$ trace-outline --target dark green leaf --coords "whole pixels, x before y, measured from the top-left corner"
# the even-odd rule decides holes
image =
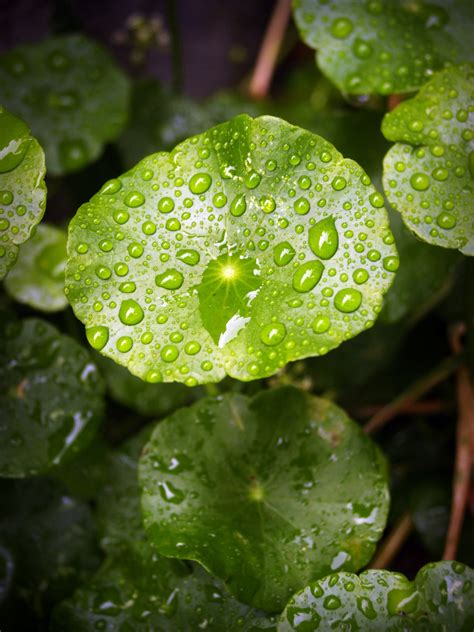
[[[35,139],[31,135],[25,123],[8,112],[0,104],[0,280],[4,277],[17,258],[18,246],[29,238],[34,227],[41,219],[44,213],[46,201],[46,188],[44,183],[45,165],[43,150]]]
[[[143,491],[142,498],[145,528],[158,551],[167,556],[198,560],[215,575],[223,579],[237,599],[269,611],[281,610],[292,593],[309,581],[337,569],[357,570],[368,561],[384,528],[388,506],[388,493],[384,463],[376,447],[340,409],[328,401],[310,397],[292,387],[267,391],[251,399],[237,395],[202,400],[192,407],[179,411],[158,425],[143,452],[139,475]]]
[[[16,264],[9,274],[5,281],[5,286],[9,294],[19,302],[26,304],[40,311],[51,312],[62,310],[69,304],[64,293],[64,273],[66,262],[66,245],[67,237],[65,231],[50,225],[42,223],[36,229],[35,233],[26,243],[21,246]]]
[[[446,631],[471,632],[474,626],[474,570],[457,562],[441,562],[423,566],[412,583],[403,575],[382,570],[369,570],[358,576],[351,573],[337,573],[312,584],[294,596],[285,609],[278,627],[278,632],[325,630],[336,630],[374,632],[386,631],[409,632],[441,632]]]
[[[337,85],[342,92],[352,94],[391,94],[409,92],[417,89],[428,79],[432,72],[449,62],[457,63],[473,59],[469,25],[474,19],[473,5],[469,0],[460,0],[440,6],[419,0],[413,2],[394,0],[370,0],[356,2],[352,0],[294,0],[294,16],[303,40],[311,47],[318,50],[316,59],[321,71]]]
[[[92,439],[103,414],[103,383],[88,353],[72,339],[59,333],[53,326],[39,319],[27,319],[20,322],[0,324],[0,336],[4,343],[0,352],[0,381],[2,388],[0,395],[0,440],[2,447],[0,454],[0,476],[19,477],[37,474],[59,464],[76,453]]]
[[[456,248],[467,255],[474,255],[474,217],[472,210],[474,167],[474,136],[472,120],[474,116],[474,64],[446,69],[434,76],[413,99],[404,102],[385,116],[382,127],[383,134],[390,140],[399,142],[389,150],[384,160],[384,188],[391,205],[400,212],[406,225],[424,241],[447,248]]]
[[[81,35],[70,35],[48,39],[38,44],[19,46],[0,57],[0,81],[3,103],[27,122],[45,149],[48,172],[58,175],[80,169],[97,158],[101,152],[105,143],[116,138],[125,124],[128,112],[129,82],[113,61],[108,52],[98,44]]]
[[[84,322],[91,345],[146,381],[183,381],[186,385],[219,380],[227,374],[245,381],[271,375],[291,360],[324,353],[372,325],[399,263],[380,194],[371,186],[369,178],[355,162],[343,159],[333,146],[317,136],[272,117],[251,118],[242,115],[178,146],[169,154],[163,153],[148,157],[120,178],[106,183],[100,192],[79,209],[70,226],[65,290],[78,318]]]

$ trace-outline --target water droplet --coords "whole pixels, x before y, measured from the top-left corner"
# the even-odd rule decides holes
[[[76,247],[76,252],[79,254],[84,254],[88,252],[88,247],[87,243],[81,242],[83,243],[79,243]]]
[[[184,279],[182,273],[175,269],[170,269],[165,272],[156,276],[155,281],[157,286],[161,287],[165,289],[174,290],[178,289],[183,285]]]
[[[60,159],[64,166],[69,170],[76,170],[84,166],[88,161],[88,152],[85,144],[82,140],[79,139],[75,140],[65,140],[60,143],[59,148],[59,153]]]
[[[367,618],[371,620],[376,619],[377,615],[371,600],[367,598],[363,597],[357,597],[357,606],[360,612]]]
[[[176,346],[172,345],[165,345],[161,350],[160,354],[162,359],[166,362],[169,363],[173,362],[178,358],[179,352]]]
[[[399,266],[399,258],[396,256],[388,256],[383,259],[383,265],[386,270],[391,272],[395,272],[398,270]]]
[[[423,191],[429,188],[429,178],[426,174],[420,173],[414,173],[410,179],[410,183],[413,188],[418,191]]]
[[[280,266],[284,266],[291,262],[294,257],[296,253],[292,245],[289,242],[285,241],[275,246],[274,251],[273,258],[276,265]]]
[[[334,304],[337,309],[342,312],[346,313],[350,313],[355,311],[359,308],[362,301],[362,294],[357,290],[348,288],[350,289],[343,289],[337,292],[334,298]]]
[[[132,242],[127,248],[127,250],[131,257],[135,258],[139,258],[143,253],[144,249],[142,245],[136,242]]]
[[[442,212],[437,216],[436,221],[439,227],[447,230],[452,229],[456,225],[457,221],[456,217],[452,214],[448,212]]]
[[[330,32],[332,36],[338,39],[344,39],[349,36],[353,29],[353,24],[351,20],[345,17],[341,17],[334,20],[331,25]]]
[[[95,350],[99,351],[105,346],[108,341],[109,337],[109,331],[107,327],[103,326],[94,326],[86,328],[86,336],[89,343]]]
[[[121,181],[118,179],[113,179],[108,181],[104,184],[100,190],[101,195],[102,194],[109,195],[117,193],[121,188],[122,186]]]
[[[230,212],[233,216],[238,217],[244,214],[246,210],[247,206],[245,194],[241,194],[236,196],[232,202],[230,206]]]
[[[363,284],[364,283],[368,280],[369,276],[368,271],[362,268],[359,268],[354,271],[352,276],[355,283],[359,284]]]
[[[331,185],[334,190],[338,191],[342,190],[346,187],[347,183],[345,179],[341,176],[336,176],[332,181]]]
[[[330,595],[324,599],[323,605],[325,609],[329,610],[333,610],[338,609],[341,605],[341,601],[338,597],[334,595]]]
[[[371,44],[357,37],[354,41],[352,49],[354,53],[354,55],[360,59],[366,59],[370,57],[373,53],[373,49]]]
[[[147,373],[145,377],[146,382],[151,383],[158,383],[162,381],[162,375],[160,371],[154,369],[150,369]]]
[[[124,203],[129,207],[134,208],[141,206],[145,200],[144,196],[141,192],[137,191],[132,191],[127,194],[124,199]]]
[[[326,316],[319,316],[314,319],[312,324],[312,328],[315,333],[320,334],[324,333],[329,330],[330,326],[330,319]]]
[[[223,193],[218,193],[214,195],[213,199],[213,203],[216,208],[223,208],[227,202],[227,198],[225,194]]]
[[[116,347],[119,352],[124,353],[129,352],[133,345],[133,339],[128,336],[122,336],[117,340]]]
[[[294,203],[294,211],[300,215],[304,215],[308,213],[310,209],[310,205],[309,201],[305,198],[302,197],[297,199]]]
[[[189,341],[185,346],[185,350],[186,354],[191,355],[196,355],[201,349],[201,345],[196,341]]]
[[[176,256],[179,260],[188,265],[193,266],[197,264],[200,260],[200,256],[198,252],[194,250],[190,249],[183,249],[176,252]]]
[[[307,292],[313,289],[321,279],[324,269],[324,265],[319,261],[314,260],[303,264],[297,269],[293,277],[293,288],[299,292]]]
[[[119,317],[122,323],[126,325],[135,325],[142,321],[144,317],[144,313],[142,308],[137,302],[132,299],[127,299],[122,302],[119,312]]]
[[[323,219],[310,228],[309,233],[309,244],[311,249],[316,255],[322,259],[328,259],[334,256],[338,248],[338,233],[335,224],[334,217],[330,216]]]
[[[261,330],[260,337],[263,343],[268,346],[274,346],[282,342],[286,335],[286,328],[284,324],[276,322],[265,325]]]
[[[247,174],[245,178],[245,184],[249,189],[253,189],[257,187],[260,183],[261,181],[261,176],[256,172],[252,172],[248,174]]]
[[[147,221],[142,224],[142,230],[144,234],[149,236],[153,235],[156,231],[156,225],[151,221]]]
[[[259,203],[260,207],[264,213],[269,214],[273,212],[275,210],[276,206],[275,200],[270,196],[264,196],[260,198]]]
[[[173,199],[169,197],[165,196],[165,197],[161,198],[158,203],[158,210],[162,213],[166,214],[172,212],[175,206]]]
[[[369,196],[369,200],[372,205],[376,208],[380,208],[384,206],[384,199],[382,195],[378,192],[374,192]]]
[[[129,213],[125,210],[115,210],[113,213],[113,217],[115,221],[119,224],[124,224],[128,221],[129,217]]]
[[[189,182],[189,188],[192,193],[196,194],[200,194],[204,193],[208,190],[212,183],[212,179],[210,175],[206,173],[197,173],[192,176]]]

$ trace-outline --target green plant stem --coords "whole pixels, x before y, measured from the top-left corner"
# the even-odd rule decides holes
[[[277,0],[260,49],[249,85],[248,91],[251,98],[258,99],[264,99],[268,93],[278,57],[279,53],[289,20],[291,12],[291,0]]]
[[[208,396],[217,397],[220,393],[218,386],[214,383],[208,383],[203,385],[205,391]]]
[[[406,406],[415,402],[427,392],[450,376],[461,364],[462,357],[458,355],[454,355],[449,357],[443,361],[429,373],[413,384],[396,398],[396,399],[378,411],[363,427],[364,432],[369,433],[379,430],[385,425],[403,411]]]
[[[385,569],[389,567],[407,540],[413,530],[414,524],[411,516],[407,511],[399,520],[380,546],[373,560],[368,567],[372,569]]]
[[[173,89],[176,94],[180,94],[183,89],[183,65],[181,39],[181,35],[176,8],[176,0],[167,0],[166,7],[166,11],[169,27],[171,34],[171,47],[173,78]]]

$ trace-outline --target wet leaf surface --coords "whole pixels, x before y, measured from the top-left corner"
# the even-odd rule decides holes
[[[447,63],[456,63],[472,60],[473,56],[469,28],[474,17],[472,5],[468,0],[438,5],[426,2],[399,2],[395,0],[372,0],[361,2],[350,0],[294,0],[294,17],[302,38],[311,47],[318,50],[316,60],[322,72],[335,83],[342,92],[348,94],[382,94],[387,95],[414,91],[427,81],[434,70],[441,68]]]
[[[474,217],[472,211],[474,168],[474,122],[473,90],[474,64],[448,68],[437,74],[422,88],[417,96],[401,104],[384,118],[382,130],[387,139],[398,142],[389,150],[384,160],[384,190],[392,206],[400,212],[405,223],[421,239],[435,245],[458,249],[466,255],[474,255]]]
[[[474,571],[459,562],[440,562],[435,564],[428,564],[421,569],[412,583],[402,574],[381,570],[369,570],[358,576],[351,573],[337,573],[312,584],[294,596],[285,609],[278,627],[279,632],[324,630],[337,629],[350,631],[363,630],[369,632],[377,632],[381,630],[405,632],[441,632],[445,630],[456,630],[460,632],[470,632],[474,625]]]
[[[47,39],[38,44],[20,46],[2,55],[0,59],[0,80],[3,104],[25,120],[38,138],[45,150],[48,173],[60,175],[81,169],[99,156],[105,143],[115,139],[121,131],[128,115],[129,81],[114,63],[109,53],[98,44],[82,35],[69,35]]]
[[[238,599],[271,612],[281,610],[292,593],[309,581],[338,569],[357,570],[369,560],[384,527],[388,505],[385,465],[375,445],[340,409],[328,401],[311,397],[291,387],[264,392],[252,399],[230,393],[217,399],[204,399],[190,408],[179,411],[159,424],[144,450],[140,465],[144,522],[149,537],[159,552],[167,556],[198,560],[215,575],[225,581],[229,589]]]
[[[32,137],[26,124],[6,110],[0,105],[0,280],[4,277],[17,259],[18,247],[29,238],[34,227],[41,219],[44,213],[46,201],[46,187],[44,183],[45,164],[43,151],[36,139]]]
[[[399,263],[381,196],[371,185],[368,177],[355,162],[343,159],[333,146],[317,136],[272,117],[250,118],[243,114],[177,146],[171,153],[150,155],[125,175],[106,183],[99,193],[79,209],[70,226],[65,290],[78,318],[84,322],[90,344],[148,382],[181,381],[189,386],[221,379],[227,374],[244,381],[271,375],[292,359],[323,354],[372,325]]]
[[[104,384],[87,351],[72,339],[59,333],[56,328],[44,321],[32,318],[12,323],[4,322],[0,323],[0,334],[4,342],[0,354],[0,381],[2,385],[0,396],[0,440],[3,447],[0,456],[0,475],[6,477],[22,477],[41,473],[59,464],[79,451],[90,442],[102,418]]]

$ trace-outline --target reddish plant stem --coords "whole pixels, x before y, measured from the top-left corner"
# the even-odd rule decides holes
[[[281,45],[286,31],[290,16],[291,10],[291,0],[277,0],[261,46],[249,85],[248,90],[250,96],[255,99],[262,99],[266,97],[268,93]]]
[[[402,95],[397,94],[393,94],[388,97],[387,105],[388,111],[391,111],[397,107],[404,99]]]
[[[402,414],[440,414],[448,411],[450,407],[447,402],[439,399],[416,401],[412,402],[408,401],[400,408],[399,413]],[[373,416],[385,407],[385,405],[377,405],[375,404],[363,406],[353,411],[354,416],[357,418],[367,418]]]
[[[457,382],[458,420],[456,434],[456,451],[454,468],[451,513],[443,556],[443,560],[453,560],[456,556],[466,509],[468,505],[472,471],[474,466],[474,387],[470,380],[469,372],[466,366],[461,366],[458,371]],[[463,330],[459,328],[452,334],[452,349],[457,353],[461,352],[460,338]]]
[[[364,432],[371,433],[378,430],[385,425],[403,411],[405,407],[410,406],[427,392],[450,376],[459,365],[462,359],[457,356],[450,356],[436,367],[436,368],[411,386],[393,401],[378,411],[363,427]]]
[[[410,514],[406,512],[395,525],[393,529],[383,541],[380,546],[373,560],[368,566],[372,569],[383,569],[388,568],[409,537],[413,529],[414,525]]]

